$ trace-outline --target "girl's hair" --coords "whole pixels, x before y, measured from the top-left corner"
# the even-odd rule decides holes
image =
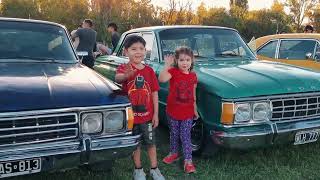
[[[192,49],[188,47],[180,47],[176,49],[175,52],[174,67],[178,68],[178,61],[180,54],[184,54],[190,56],[192,61],[191,66],[189,70],[190,71],[192,71],[194,64],[194,55]]]

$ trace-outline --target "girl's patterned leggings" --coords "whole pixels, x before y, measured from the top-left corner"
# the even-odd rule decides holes
[[[191,131],[193,120],[192,118],[184,120],[176,120],[169,116],[167,116],[170,127],[170,152],[173,153],[178,153],[179,149],[179,140],[181,141],[182,147],[183,152],[185,160],[192,160],[192,155],[191,136]]]

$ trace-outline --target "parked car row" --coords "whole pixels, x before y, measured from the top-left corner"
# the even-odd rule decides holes
[[[320,74],[310,70],[287,65],[277,62],[259,61],[235,29],[207,26],[164,26],[133,29],[123,34],[112,56],[101,56],[96,60],[95,71],[82,65],[72,45],[66,29],[60,24],[42,21],[5,18],[0,18],[0,89],[1,95],[0,116],[0,178],[75,167],[87,164],[91,165],[107,161],[109,165],[113,159],[129,156],[139,143],[140,136],[132,136],[133,114],[128,98],[120,94],[118,84],[113,83],[116,69],[119,65],[129,61],[123,53],[123,43],[130,34],[141,35],[146,41],[147,54],[145,61],[158,75],[164,65],[164,55],[173,54],[178,46],[188,46],[193,50],[196,59],[195,70],[198,76],[197,102],[200,120],[194,122],[192,132],[193,151],[211,153],[218,147],[245,149],[282,144],[303,144],[317,141],[320,130]],[[166,124],[165,108],[168,91],[168,83],[162,83],[159,93],[160,117],[162,123]],[[303,52],[311,59],[317,59],[318,40],[314,40],[314,52],[311,46]],[[276,40],[277,44],[274,57],[281,57],[279,47],[285,40]],[[258,50],[258,54],[264,51],[263,47]],[[289,47],[288,56],[292,55]]]

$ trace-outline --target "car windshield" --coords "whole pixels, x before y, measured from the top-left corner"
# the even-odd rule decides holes
[[[12,61],[23,61],[43,62],[45,61],[52,62],[73,63],[77,61],[68,38],[64,29],[58,26],[47,24],[31,22],[0,21],[0,62],[5,61],[11,62]]]
[[[212,28],[177,28],[175,29],[170,29],[164,30],[159,33],[162,53],[163,56],[167,54],[173,54],[176,48],[181,46],[185,46],[189,47],[193,50],[195,57],[199,60],[231,60],[256,59],[254,55],[236,31],[228,29]]]

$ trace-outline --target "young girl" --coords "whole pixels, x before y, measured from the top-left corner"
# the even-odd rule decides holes
[[[170,152],[163,160],[164,163],[168,164],[172,163],[178,159],[179,141],[179,137],[181,141],[184,157],[184,171],[187,173],[191,173],[195,172],[195,167],[192,161],[191,131],[193,119],[197,119],[199,116],[197,112],[196,101],[196,94],[197,78],[196,73],[192,71],[194,62],[194,58],[193,53],[191,49],[186,47],[180,47],[175,52],[175,56],[170,55],[165,57],[165,67],[161,72],[159,76],[159,82],[170,82],[169,93],[167,101],[167,114],[168,120],[170,127]]]

